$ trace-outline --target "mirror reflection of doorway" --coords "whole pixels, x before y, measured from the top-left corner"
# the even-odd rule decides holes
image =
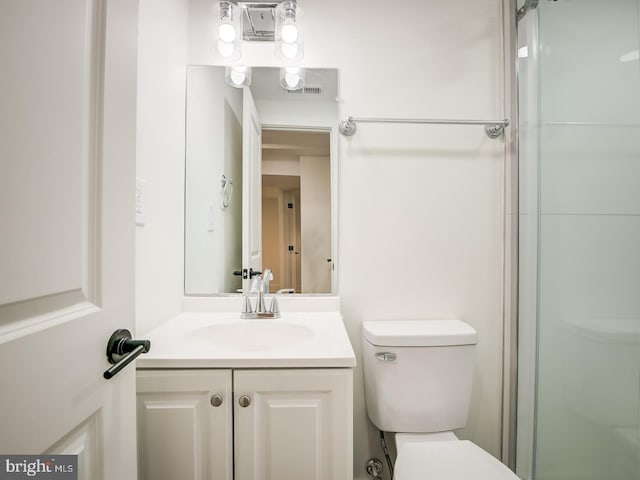
[[[292,288],[297,293],[331,293],[331,205],[330,170],[330,132],[278,130],[264,129],[262,137],[262,237],[263,267],[270,267],[275,275],[270,285],[270,292],[285,288]]]
[[[262,241],[264,265],[271,267],[274,273],[274,279],[270,285],[270,291],[276,291],[282,288],[293,288],[297,292],[301,292],[301,272],[300,249],[301,239],[300,216],[300,177],[292,175],[262,175],[262,193],[263,236]]]

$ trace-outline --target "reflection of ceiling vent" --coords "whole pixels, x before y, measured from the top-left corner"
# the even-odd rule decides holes
[[[322,87],[320,86],[306,86],[301,89],[295,90],[284,90],[289,94],[296,94],[317,95],[322,95]]]

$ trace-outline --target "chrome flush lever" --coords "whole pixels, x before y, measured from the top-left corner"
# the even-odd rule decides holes
[[[394,353],[390,352],[379,352],[375,354],[375,358],[382,361],[391,362],[396,361],[397,357],[398,356]]]

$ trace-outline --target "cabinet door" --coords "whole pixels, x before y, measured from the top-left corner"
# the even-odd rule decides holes
[[[302,370],[290,370],[234,371],[235,480],[346,480],[352,478],[352,369]],[[241,404],[243,395],[250,399],[249,405]]]
[[[200,370],[174,371],[168,370],[148,371],[140,370],[137,375],[137,405],[139,476],[140,480],[232,480],[232,370]],[[220,394],[222,402],[218,407],[214,397]]]

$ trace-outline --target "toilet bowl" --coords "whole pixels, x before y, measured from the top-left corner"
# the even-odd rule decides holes
[[[517,476],[497,459],[470,441],[458,439],[452,431],[464,427],[466,423],[471,392],[474,358],[477,335],[474,329],[465,323],[457,320],[399,320],[389,321],[363,322],[363,356],[367,413],[370,419],[381,431],[394,432],[397,452],[393,480],[518,480]]]
[[[394,472],[394,480],[416,480],[420,479],[447,480],[518,480],[517,476],[500,461],[470,441],[466,440],[460,440],[451,432],[445,432],[434,434],[396,434],[396,442],[397,454]]]

